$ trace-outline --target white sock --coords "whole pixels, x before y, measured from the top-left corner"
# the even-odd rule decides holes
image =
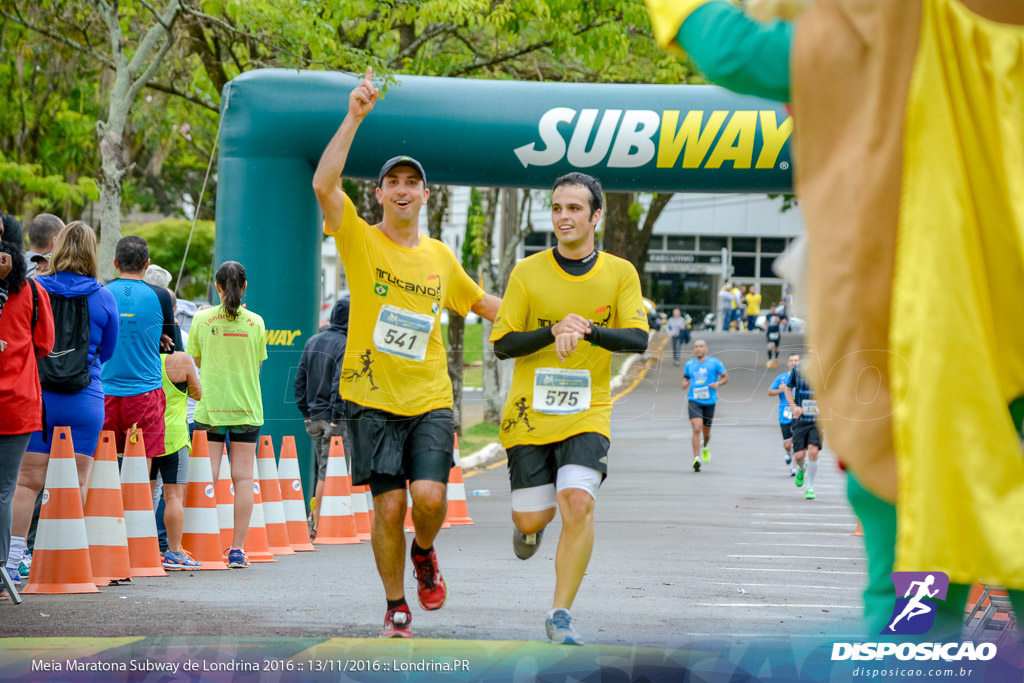
[[[815,477],[818,469],[818,461],[810,461],[807,465],[807,475],[806,479],[808,488],[813,488],[814,484]]]
[[[9,554],[6,565],[6,568],[17,569],[23,559],[26,548],[26,541],[24,537],[12,536],[11,539]]]

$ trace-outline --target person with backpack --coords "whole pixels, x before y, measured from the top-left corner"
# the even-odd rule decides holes
[[[92,228],[83,222],[74,221],[58,234],[46,275],[36,275],[35,283],[48,293],[55,331],[55,338],[52,353],[39,359],[38,368],[44,411],[42,429],[33,433],[21,466],[14,502],[13,536],[12,545],[23,548],[31,523],[34,503],[45,482],[53,429],[57,426],[71,427],[82,500],[84,505],[95,450],[104,419],[104,391],[101,376],[102,364],[113,355],[118,338],[119,322],[114,296],[97,280],[98,267],[96,235]]]
[[[50,354],[54,341],[54,329],[48,294],[43,288],[27,279],[22,247],[24,237],[19,222],[11,216],[2,214],[0,224],[0,272],[0,289],[6,296],[0,323],[0,338],[8,344],[0,356],[0,446],[0,563],[11,565],[9,551],[11,544],[11,509],[20,466],[32,433],[41,428],[42,400],[36,358]],[[13,564],[13,572],[7,570],[13,584],[21,583],[17,567],[21,560],[20,555]]]

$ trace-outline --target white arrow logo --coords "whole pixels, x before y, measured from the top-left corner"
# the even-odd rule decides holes
[[[576,115],[576,111],[570,108],[561,107],[548,110],[541,118],[538,127],[541,139],[545,146],[542,150],[535,150],[536,143],[531,143],[515,149],[515,153],[525,168],[532,164],[536,166],[548,166],[557,162],[566,154],[566,142],[557,129],[558,123],[571,123]]]

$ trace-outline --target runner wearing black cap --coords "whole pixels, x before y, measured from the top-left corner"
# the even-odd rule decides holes
[[[383,221],[374,227],[359,217],[351,199],[342,190],[340,177],[358,127],[373,108],[379,93],[372,83],[372,70],[367,68],[366,76],[350,95],[347,115],[322,155],[312,183],[325,218],[324,233],[334,237],[351,290],[349,338],[343,362],[340,389],[353,450],[350,456],[353,484],[369,484],[374,501],[372,544],[388,602],[383,637],[411,637],[411,616],[404,597],[406,482],[413,500],[413,520],[416,531],[411,551],[421,607],[430,611],[444,606],[448,592],[432,543],[445,518],[447,477],[453,464],[452,392],[440,330],[441,308],[450,308],[464,315],[470,310],[493,321],[501,300],[486,293],[468,276],[448,246],[423,234],[418,229],[420,211],[429,196],[422,164],[408,156],[391,157],[380,170],[376,195],[383,208]]]

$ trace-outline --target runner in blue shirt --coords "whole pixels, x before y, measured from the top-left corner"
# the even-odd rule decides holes
[[[772,383],[768,392],[769,396],[779,396],[778,418],[783,438],[783,445],[786,453],[785,460],[786,464],[791,466],[790,475],[794,477],[797,473],[797,466],[791,465],[793,456],[793,437],[792,428],[793,416],[791,406],[787,403],[783,386],[787,384],[792,369],[798,366],[800,361],[800,354],[790,354],[788,360],[788,367],[787,371],[778,375]]]
[[[682,384],[682,390],[687,391],[688,405],[688,415],[693,430],[692,443],[694,456],[693,465],[694,472],[700,472],[701,462],[708,463],[710,459],[708,444],[710,440],[710,431],[717,401],[717,390],[728,382],[729,378],[724,364],[716,358],[708,356],[708,348],[705,340],[695,340],[694,345],[694,357],[686,362]]]
[[[148,245],[142,237],[126,235],[116,244],[114,264],[120,276],[105,286],[116,302],[119,321],[118,340],[113,356],[102,365],[102,383],[105,396],[105,417],[103,429],[115,432],[117,453],[124,453],[126,432],[134,426],[142,430],[146,453],[149,458],[163,455],[165,444],[165,400],[160,354],[174,352],[176,336],[180,340],[180,333],[175,322],[170,293],[165,289],[151,285],[142,279],[150,263]]]
[[[805,496],[807,500],[815,500],[814,483],[818,467],[818,457],[822,442],[816,419],[819,411],[815,391],[801,374],[798,366],[791,369],[789,378],[783,386],[787,403],[791,407],[794,419],[793,430],[794,457],[798,467],[795,483],[797,487],[803,487],[806,472],[807,486]]]

